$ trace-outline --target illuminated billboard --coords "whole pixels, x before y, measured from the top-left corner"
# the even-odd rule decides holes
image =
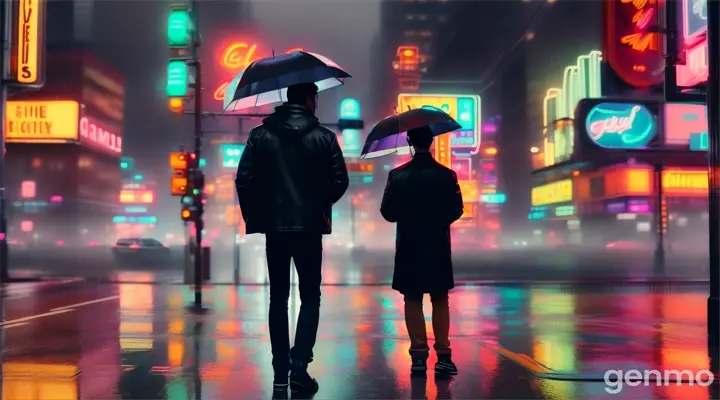
[[[619,0],[606,0],[604,53],[611,67],[620,78],[628,84],[637,87],[646,87],[661,84],[664,80],[664,75],[657,72],[663,70],[665,61],[662,51],[662,38],[657,28],[660,21],[660,2],[643,0],[639,1]]]
[[[45,24],[46,0],[24,0],[16,3],[17,7],[16,27],[17,31],[15,39],[16,44],[15,65],[11,66],[14,77],[18,84],[26,86],[39,87],[44,84],[45,50]]]
[[[81,116],[79,120],[79,141],[83,144],[103,152],[118,156],[122,153],[122,139],[121,135],[122,129],[113,123],[102,120],[89,113],[85,107],[81,108]]]
[[[585,119],[585,129],[588,135],[594,143],[601,147],[612,149],[638,149],[645,148],[656,135],[658,131],[655,116],[643,105],[632,103],[621,103],[609,102],[595,105],[588,113]]]
[[[673,169],[665,169],[662,174],[664,195],[675,197],[708,197],[708,175],[707,170]]]
[[[575,109],[579,101],[586,98],[597,98],[602,95],[601,84],[601,75],[602,53],[598,51],[592,51],[587,54],[577,57],[575,64],[565,67],[562,77],[562,86],[548,89],[543,100],[543,155],[545,167],[568,160],[572,157],[574,150],[575,133],[572,121]]]
[[[412,93],[414,94],[400,94],[398,97],[398,110],[402,111],[419,108],[426,106],[437,108],[442,110],[448,114],[453,118],[461,125],[461,129],[450,134],[450,145],[453,150],[466,151],[464,152],[474,151],[479,147],[481,140],[481,97],[473,95],[466,95],[420,94]]]
[[[688,146],[691,151],[708,151],[708,128],[707,109],[705,105],[699,104],[675,103],[667,103],[664,107],[664,122],[665,144],[670,145]]]
[[[552,204],[568,202],[573,200],[573,183],[571,179],[567,179],[531,188],[531,202],[532,206],[543,206]]]
[[[6,138],[7,142],[26,143],[52,143],[73,141],[78,139],[79,105],[77,101],[61,101],[8,101],[6,111]]]

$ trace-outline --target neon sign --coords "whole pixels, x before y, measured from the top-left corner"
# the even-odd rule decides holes
[[[660,47],[660,36],[653,28],[657,27],[659,19],[659,13],[658,0],[607,0],[605,51],[612,69],[627,83],[637,87],[646,87],[658,84],[664,81],[663,66],[664,62]]]
[[[541,206],[558,203],[568,202],[573,200],[573,183],[571,179],[567,179],[532,188],[531,195],[531,202],[532,206]]]
[[[249,44],[245,42],[235,42],[228,46],[222,53],[220,60],[222,67],[233,73],[233,76],[219,84],[213,93],[213,98],[219,101],[223,101],[225,92],[232,79],[238,73],[243,70],[253,62],[265,56],[256,55],[258,46],[257,44]],[[303,48],[291,48],[284,53],[289,54],[298,51],[303,51]]]
[[[449,146],[457,156],[456,150],[463,150],[466,156],[469,149],[470,154],[477,154],[481,140],[481,98],[477,96],[442,94],[433,95],[412,93],[403,93],[398,96],[398,110],[404,110],[428,107],[441,109],[457,121],[461,126],[460,130],[450,133]]]
[[[691,87],[707,81],[708,75],[708,44],[706,36],[707,28],[707,0],[683,0],[679,5],[681,8],[683,40],[680,42],[679,51],[685,53],[685,63],[676,65],[676,78],[678,86],[685,87]]]
[[[113,154],[120,154],[122,151],[122,139],[117,128],[113,128],[106,124],[88,115],[83,115],[80,120],[79,125],[79,137],[80,141],[86,143],[91,146],[107,151]]]
[[[669,169],[664,171],[662,176],[663,188],[666,196],[708,196],[708,174],[706,170],[691,170]]]
[[[600,103],[592,108],[586,118],[585,126],[589,137],[598,145],[605,148],[618,149],[633,149],[644,148],[653,139],[657,132],[657,125],[654,117],[646,107],[637,104],[621,103]]]

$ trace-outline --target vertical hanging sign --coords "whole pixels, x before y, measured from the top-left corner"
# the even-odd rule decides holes
[[[46,44],[45,37],[46,32],[45,25],[46,0],[20,0],[16,3],[16,19],[13,55],[11,64],[10,75],[11,80],[17,85],[36,88],[42,87],[45,79],[45,48]]]
[[[606,0],[604,52],[610,65],[620,78],[628,84],[637,87],[646,87],[661,84],[664,80],[664,62],[661,46],[661,38],[658,32],[659,24],[659,0]]]

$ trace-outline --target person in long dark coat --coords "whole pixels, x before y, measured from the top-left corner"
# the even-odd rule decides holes
[[[430,152],[433,136],[428,127],[408,131],[408,143],[415,149],[415,155],[410,162],[390,171],[381,206],[381,213],[387,222],[397,222],[395,265],[392,287],[404,295],[406,324],[411,343],[409,351],[412,359],[411,372],[416,373],[426,373],[429,350],[422,305],[424,294],[430,294],[433,309],[432,324],[435,337],[434,348],[439,358],[435,368],[436,374],[456,375],[458,371],[451,358],[449,336],[449,314],[448,293],[454,286],[451,252],[450,225],[463,215],[463,203],[456,173],[435,161]]]

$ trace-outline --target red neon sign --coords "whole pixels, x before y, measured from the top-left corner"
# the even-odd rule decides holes
[[[232,73],[229,79],[219,84],[213,92],[213,98],[219,101],[223,101],[225,92],[230,82],[234,77],[238,73],[244,69],[253,62],[265,56],[256,55],[258,44],[251,44],[244,42],[235,42],[226,47],[220,58],[220,63],[222,67]],[[303,51],[303,48],[291,48],[284,53],[289,54],[298,51]]]
[[[663,68],[663,59],[660,47],[661,38],[657,31],[659,19],[659,0],[606,0],[605,26],[605,53],[612,68],[626,83],[638,87],[646,87],[662,83],[664,79]]]

